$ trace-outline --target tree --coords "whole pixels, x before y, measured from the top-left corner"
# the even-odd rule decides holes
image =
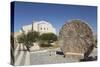
[[[35,32],[29,32],[26,34],[23,33],[17,37],[17,39],[19,43],[23,43],[23,46],[24,44],[29,52],[30,50],[29,49],[33,44],[34,41],[35,43],[38,39],[39,35],[39,33],[34,31]]]
[[[51,33],[43,33],[45,34],[41,34],[39,38],[42,43],[42,46],[51,46],[50,42],[51,43],[52,43],[57,40],[57,36],[55,34]]]
[[[35,32],[28,32],[27,37],[28,41],[31,42],[36,42],[38,40],[39,36],[39,32],[33,31]]]

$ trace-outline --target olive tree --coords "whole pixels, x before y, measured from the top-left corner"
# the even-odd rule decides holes
[[[33,42],[36,42],[38,40],[39,34],[39,33],[35,31],[33,32],[29,32],[26,34],[23,33],[18,36],[17,39],[19,43],[23,43],[23,46],[24,44],[29,52],[30,50],[29,49],[32,45],[33,47]]]

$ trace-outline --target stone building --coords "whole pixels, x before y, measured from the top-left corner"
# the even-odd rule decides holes
[[[21,28],[20,32],[25,32],[26,33],[30,31],[36,31],[40,33],[40,34],[45,33],[52,33],[56,34],[56,30],[55,29],[49,22],[43,20],[41,21],[33,21],[33,23],[29,25],[26,25]]]

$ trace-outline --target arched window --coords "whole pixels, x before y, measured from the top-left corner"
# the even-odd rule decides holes
[[[42,31],[42,28],[41,29]]]

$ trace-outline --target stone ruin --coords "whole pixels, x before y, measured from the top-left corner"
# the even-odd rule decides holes
[[[92,51],[94,47],[93,41],[94,43],[93,34],[93,33],[91,29],[88,24],[87,25],[84,21],[78,20],[72,20],[68,22],[63,25],[59,33],[59,43],[62,51],[65,57],[73,58],[82,59],[88,57],[89,55]]]

